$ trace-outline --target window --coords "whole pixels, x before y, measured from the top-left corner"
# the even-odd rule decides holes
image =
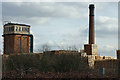
[[[19,27],[19,31],[21,31],[21,27]]]
[[[6,33],[8,31],[8,27],[6,27]]]
[[[7,31],[9,31],[9,27],[7,27]]]
[[[27,29],[29,33],[29,28],[27,28]]]
[[[11,28],[9,26],[9,31],[11,31]]]
[[[4,29],[4,32],[6,32],[6,26]]]
[[[24,27],[22,27],[22,31],[24,31]]]
[[[18,31],[18,27],[16,27],[16,31]]]
[[[26,33],[27,32],[27,28],[25,28]]]
[[[27,28],[27,32],[29,32],[29,28]]]
[[[6,27],[5,30],[6,32],[10,31],[9,30],[8,31],[9,27]]]
[[[29,28],[27,28],[23,27],[22,30],[22,31],[27,32],[29,32]]]
[[[11,31],[14,31],[14,26],[12,26],[11,29]]]

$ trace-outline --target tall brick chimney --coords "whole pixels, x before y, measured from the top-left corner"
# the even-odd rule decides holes
[[[89,44],[94,44],[94,4],[90,4],[89,7]]]
[[[90,4],[89,7],[89,42],[88,40],[89,43],[88,44],[84,44],[84,50],[87,54],[88,55],[98,55],[97,52],[97,45],[95,44],[95,40],[94,36],[95,38],[94,33],[94,4]]]

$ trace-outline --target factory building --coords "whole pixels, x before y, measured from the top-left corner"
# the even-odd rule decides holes
[[[22,24],[7,22],[9,23],[4,24],[4,29],[3,27],[4,31],[2,36],[4,37],[4,54],[9,54],[24,53],[32,53],[33,51],[33,36],[34,35],[30,34],[30,25]]]

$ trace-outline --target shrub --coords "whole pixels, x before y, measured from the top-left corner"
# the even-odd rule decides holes
[[[87,71],[89,70],[87,62],[87,59],[85,57],[81,57],[78,55],[69,55],[63,54],[59,55],[43,54],[44,55],[36,54],[23,54],[19,55],[9,55],[9,57],[4,59],[3,60],[4,66],[4,70],[5,72],[13,70],[17,72],[23,72],[27,74],[28,73],[32,73],[33,71],[44,72],[65,72],[78,71],[80,72]]]

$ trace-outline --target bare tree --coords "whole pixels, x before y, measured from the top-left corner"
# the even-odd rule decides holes
[[[69,47],[68,45],[67,50],[73,50],[78,51],[79,49],[77,46],[73,45],[70,46]]]
[[[70,47],[69,45],[68,50],[73,50],[77,51],[78,50],[77,46],[73,45],[71,46]]]
[[[37,50],[40,52],[50,51],[51,49],[51,47],[47,44],[43,44],[40,49]]]
[[[78,51],[79,49],[80,48],[75,45],[63,46],[57,45],[58,48],[64,50],[73,50]]]

